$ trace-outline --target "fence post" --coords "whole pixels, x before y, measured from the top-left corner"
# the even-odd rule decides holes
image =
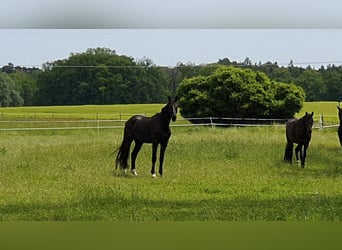
[[[97,129],[99,135],[100,128],[99,119],[99,115],[97,112],[96,116],[97,122]]]
[[[211,118],[210,116],[210,120],[211,128],[213,128],[212,116]]]
[[[324,127],[324,121],[323,114],[320,115],[319,124],[319,129],[323,129]]]

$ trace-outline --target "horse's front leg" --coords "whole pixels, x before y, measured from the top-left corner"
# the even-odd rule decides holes
[[[152,167],[151,171],[152,177],[156,177],[155,170],[155,165],[157,157],[157,154],[158,142],[153,142],[152,145]]]
[[[304,144],[304,148],[303,157],[301,159],[301,165],[303,169],[305,166],[306,153],[308,148],[309,144]]]
[[[160,156],[160,158],[159,173],[161,177],[163,174],[163,165],[164,157],[166,149],[168,142],[168,141],[161,143]]]

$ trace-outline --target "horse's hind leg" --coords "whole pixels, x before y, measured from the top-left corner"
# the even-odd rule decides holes
[[[301,162],[303,157],[302,152],[302,145],[300,144],[299,143],[295,149],[295,153],[297,162],[299,162],[298,152],[299,154],[300,152],[300,160]]]
[[[127,136],[125,135],[122,143],[118,150],[118,153],[116,159],[116,167],[119,165],[121,169],[123,169],[125,172],[128,167],[128,161],[130,149],[130,146],[133,140]]]
[[[288,141],[286,147],[284,157],[284,161],[290,163],[292,163],[293,151],[293,143],[292,143]]]
[[[137,175],[136,169],[135,168],[135,164],[137,156],[141,148],[143,143],[135,141],[135,146],[131,154],[131,171],[133,175]]]

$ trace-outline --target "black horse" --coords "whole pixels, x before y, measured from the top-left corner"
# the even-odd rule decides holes
[[[152,167],[151,171],[152,177],[156,177],[155,169],[155,165],[157,157],[157,151],[159,143],[160,145],[160,158],[159,173],[162,177],[163,171],[163,164],[165,151],[168,144],[169,139],[171,135],[171,131],[169,126],[171,119],[175,122],[176,118],[178,104],[177,103],[177,97],[172,101],[169,96],[168,102],[162,109],[160,113],[158,113],[151,117],[147,117],[140,115],[135,115],[125,122],[124,137],[121,146],[116,150],[118,151],[116,159],[116,168],[119,166],[126,171],[128,167],[128,161],[130,150],[130,146],[133,141],[135,142],[135,146],[131,154],[131,171],[133,175],[137,175],[135,163],[138,153],[144,143],[152,143]]]
[[[299,119],[294,118],[289,120],[286,125],[286,133],[287,143],[285,151],[284,161],[292,163],[293,149],[293,144],[295,143],[299,145],[295,148],[296,160],[299,161],[298,152],[300,152],[300,160],[302,168],[304,168],[305,164],[306,152],[309,146],[311,138],[313,122],[313,112],[310,114],[306,113],[304,116]],[[302,150],[304,145],[304,153]]]
[[[338,107],[337,105],[339,120],[338,135],[341,146],[342,146],[342,108],[340,106],[340,102]]]

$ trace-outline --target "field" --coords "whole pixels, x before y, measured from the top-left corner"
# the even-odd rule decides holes
[[[170,142],[166,152],[164,176],[153,179],[150,175],[151,145],[144,145],[137,159],[137,169],[139,176],[135,177],[115,170],[113,151],[121,144],[123,128],[109,129],[13,131],[0,131],[0,219],[4,221],[18,221],[27,220],[42,221],[91,220],[112,221],[224,221],[268,220],[313,221],[340,221],[342,217],[342,150],[337,137],[337,128],[314,129],[308,153],[306,169],[302,169],[297,163],[290,165],[284,163],[282,159],[285,147],[285,127],[271,126],[273,127],[223,128],[199,127],[173,127]],[[142,113],[150,115],[160,110],[161,104],[152,105],[127,105],[68,107],[12,108],[2,108],[0,120],[45,119],[86,119],[100,115],[102,119],[112,119],[114,114]],[[299,116],[306,111],[331,117],[333,124],[337,118],[336,103],[306,103]],[[315,126],[319,117],[315,116]]]

